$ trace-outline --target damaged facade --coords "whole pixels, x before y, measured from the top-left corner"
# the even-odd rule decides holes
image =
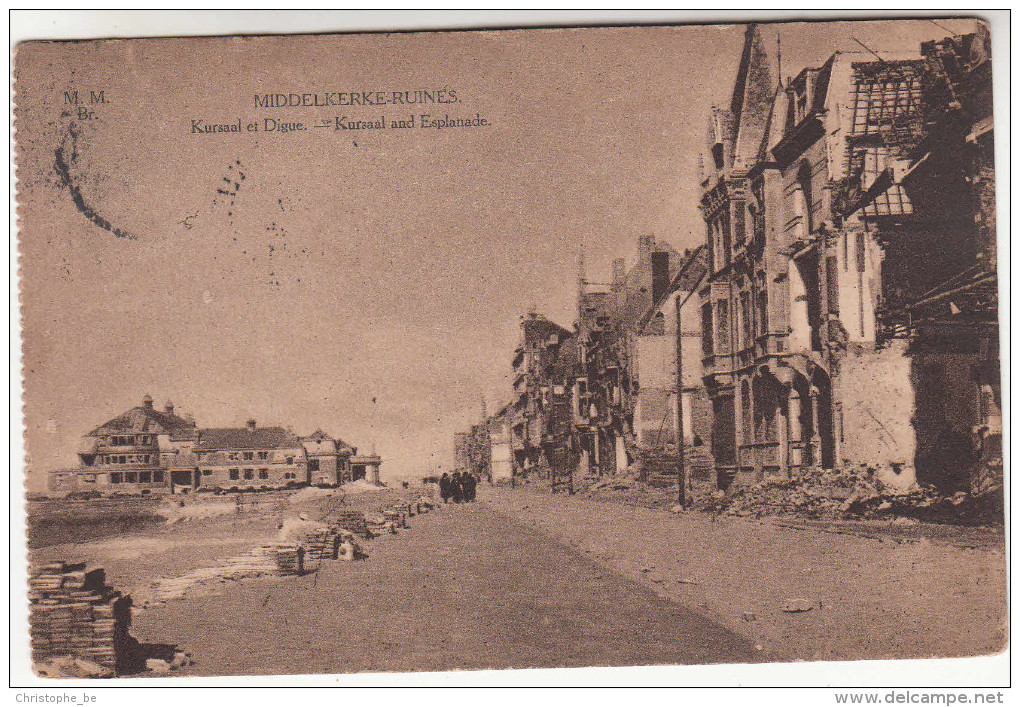
[[[359,478],[367,478],[378,483],[379,456],[357,457],[355,448],[318,430],[307,437],[299,437],[281,427],[258,427],[254,419],[241,428],[199,428],[191,417],[176,414],[172,403],[168,402],[163,410],[155,409],[151,396],[146,395],[141,403],[84,435],[78,455],[80,463],[77,468],[52,471],[48,473],[48,489],[56,493],[144,494],[209,490],[257,490],[309,485],[334,486]]]
[[[690,305],[693,284],[704,275],[702,248],[682,255],[669,245],[646,235],[639,239],[637,260],[628,271],[624,259],[615,260],[612,282],[602,283],[587,280],[582,269],[578,282],[578,319],[572,332],[534,312],[521,319],[521,341],[512,358],[513,385],[511,402],[484,423],[485,439],[481,439],[475,427],[454,437],[456,468],[478,469],[479,458],[490,464],[492,480],[542,479],[555,489],[572,490],[575,478],[596,478],[626,470],[642,459],[647,470],[652,458],[665,453],[668,459],[663,474],[675,478],[677,426],[677,311],[684,303],[685,332],[698,325]],[[702,389],[698,373],[691,368],[683,397],[685,408],[703,412],[704,404],[691,405]],[[686,436],[692,450],[708,437],[688,423]],[[701,469],[711,466],[700,459]]]
[[[713,463],[708,445],[711,435],[711,404],[702,381],[700,301],[697,293],[707,273],[707,248],[701,246],[683,254],[678,271],[669,285],[642,317],[631,340],[634,398],[634,431],[641,478],[650,483],[675,484],[682,454],[684,475],[689,479],[704,479],[712,475]]]
[[[972,50],[986,40],[960,37],[925,48],[924,58],[839,53],[781,85],[754,25],[749,28],[731,105],[712,114],[701,205],[708,231],[710,276],[701,291],[705,379],[713,404],[712,448],[720,487],[813,468],[865,465],[876,469],[886,484],[905,488],[917,481],[947,488],[965,488],[977,455],[973,429],[983,426],[993,448],[998,416],[998,380],[991,172],[990,76]],[[966,46],[972,67],[958,56]]]
[[[640,454],[638,436],[644,433],[642,420],[636,418],[641,383],[638,379],[636,355],[644,347],[647,358],[646,376],[651,392],[645,398],[646,417],[657,416],[648,408],[668,409],[669,388],[675,390],[675,383],[668,382],[674,370],[668,352],[653,361],[655,346],[639,347],[634,342],[647,326],[649,312],[668,295],[672,281],[680,267],[682,256],[668,244],[643,235],[639,239],[636,263],[628,270],[623,259],[614,260],[612,281],[608,283],[589,282],[582,272],[579,284],[577,338],[577,371],[574,386],[574,434],[580,454],[580,474],[589,477],[611,475],[626,469],[637,461]],[[653,372],[666,367],[657,380]],[[661,324],[652,314],[653,326]],[[657,394],[662,400],[651,401]]]
[[[521,322],[521,340],[513,355],[513,394],[509,421],[512,473],[516,476],[536,475],[541,478],[554,478],[569,474],[573,464],[570,437],[572,419],[570,389],[576,355],[572,332],[531,311]]]
[[[914,53],[836,52],[824,63],[782,81],[778,59],[765,48],[757,26],[749,24],[730,102],[712,110],[700,184],[705,243],[682,255],[651,236],[641,237],[635,266],[615,260],[611,282],[590,282],[580,270],[577,320],[572,332],[531,314],[514,358],[514,396],[507,413],[513,479],[535,474],[555,487],[628,470],[650,483],[702,478],[719,489],[821,469],[868,469],[887,488],[906,490],[918,483],[945,492],[979,493],[1002,484],[1002,435],[998,324],[990,44],[987,30],[924,44]],[[492,458],[492,442],[485,439],[486,459]]]

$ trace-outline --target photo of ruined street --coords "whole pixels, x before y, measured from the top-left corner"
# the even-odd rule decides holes
[[[36,678],[143,681],[167,677],[277,676],[954,658],[997,655],[1009,646],[991,30],[980,18],[329,35],[30,42],[17,47],[15,75],[24,398],[27,618],[24,652]]]

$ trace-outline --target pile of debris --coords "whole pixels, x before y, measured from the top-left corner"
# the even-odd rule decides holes
[[[30,615],[29,620],[33,661],[39,664],[51,658],[69,656],[95,664],[101,673],[114,674],[123,662],[131,618],[131,599],[106,584],[103,568],[86,569],[86,565],[55,562],[44,565],[29,580]]]
[[[931,487],[924,487],[914,484],[905,489],[883,482],[883,470],[863,465],[833,470],[810,469],[786,478],[774,478],[750,485],[735,485],[726,493],[717,491],[697,501],[695,506],[705,511],[740,516],[794,515],[814,519],[909,517],[924,521],[978,524],[1002,522],[1002,488],[992,489],[978,496],[965,493],[943,494]]]
[[[631,489],[638,485],[637,479],[621,475],[619,476],[606,476],[599,479],[590,485],[587,489],[588,492],[594,492],[603,489],[615,490],[619,491]]]

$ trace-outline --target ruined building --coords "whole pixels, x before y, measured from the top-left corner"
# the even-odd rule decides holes
[[[645,379],[650,382],[644,401],[645,417],[659,417],[663,409],[676,404],[675,332],[652,334],[662,323],[652,310],[657,306],[672,307],[677,289],[687,285],[694,268],[674,284],[685,258],[670,246],[646,235],[639,239],[637,261],[627,270],[624,259],[615,260],[612,282],[600,283],[586,279],[582,266],[578,281],[578,319],[573,332],[534,312],[521,319],[521,340],[512,357],[513,385],[511,402],[485,421],[483,439],[472,430],[454,437],[456,467],[478,468],[474,458],[484,459],[493,480],[542,479],[555,489],[572,490],[575,478],[595,478],[629,468],[640,456],[638,437],[648,433],[634,418],[640,403],[636,364],[641,352],[647,357]],[[676,414],[664,423],[663,443],[676,436]],[[473,457],[472,439],[478,439],[479,452]],[[692,431],[691,441],[703,439]]]
[[[708,445],[711,435],[711,404],[702,381],[700,300],[697,295],[707,271],[707,248],[700,246],[683,254],[679,270],[666,289],[641,318],[631,338],[632,386],[634,401],[633,425],[641,478],[651,483],[676,484],[682,453],[686,478],[708,478],[714,468]]]
[[[576,357],[572,332],[534,312],[522,318],[520,342],[513,355],[513,398],[510,411],[510,445],[514,474],[518,476],[536,475],[541,478],[553,478],[568,475],[574,462],[571,458],[570,437],[572,421],[570,391]]]
[[[905,83],[897,66],[857,66],[858,84],[871,90],[855,96],[859,115],[865,102],[872,115],[884,109],[882,118],[855,122],[844,180],[837,184],[844,230],[880,249],[882,279],[876,284],[877,316],[876,345],[886,351],[901,386],[895,393],[909,408],[909,421],[901,427],[903,455],[915,467],[918,480],[949,492],[962,490],[978,493],[1002,482],[1001,401],[999,354],[990,36],[981,24],[977,33],[922,44],[923,59],[910,69],[909,109],[891,113],[878,101],[890,102],[888,86]],[[898,193],[908,207],[896,212],[886,196]]]
[[[614,260],[612,283],[589,282],[582,271],[579,283],[577,341],[577,365],[573,396],[574,446],[579,454],[580,473],[589,476],[610,475],[627,468],[637,460],[639,452],[635,428],[643,425],[635,419],[639,384],[634,359],[634,339],[647,324],[644,316],[669,293],[670,285],[680,268],[682,256],[667,243],[659,242],[652,236],[643,236],[639,239],[636,263],[628,270],[623,259]]]
[[[513,481],[513,456],[511,448],[511,423],[513,415],[513,402],[503,405],[494,415],[486,419],[484,427],[485,433],[485,445],[483,454],[487,454],[486,458],[489,472],[488,480],[493,483],[504,483]]]
[[[986,227],[988,195],[968,180],[981,174],[990,183],[990,156],[982,157],[981,139],[990,142],[990,111],[969,148],[959,125],[962,99],[990,106],[990,86],[956,92],[944,66],[949,53],[928,46],[925,57],[842,53],[782,84],[754,25],[749,26],[730,106],[713,110],[700,203],[707,227],[710,274],[701,290],[705,381],[713,406],[712,449],[720,486],[817,467],[864,464],[877,468],[887,483],[907,487],[916,479],[946,485],[932,461],[949,447],[967,447],[946,430],[964,431],[965,419],[980,423],[981,393],[977,378],[999,379],[989,373],[995,317],[977,293],[962,299],[976,308],[950,323],[931,309],[928,320],[938,331],[916,322],[921,308],[963,309],[947,293],[990,271],[977,245],[995,240]],[[980,82],[980,74],[956,64],[956,83]],[[985,334],[974,344],[965,343],[960,327],[979,327]],[[935,391],[951,402],[949,412],[932,405]],[[961,149],[972,156],[966,162],[942,152]],[[983,279],[985,297],[994,290],[994,276]],[[975,41],[956,38],[951,45],[972,47]],[[945,98],[955,94],[959,109]],[[953,118],[935,118],[948,109]]]

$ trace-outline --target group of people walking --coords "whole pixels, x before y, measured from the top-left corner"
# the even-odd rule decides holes
[[[440,494],[445,504],[451,502],[458,503],[475,501],[477,480],[472,473],[455,471],[452,475],[444,472],[441,477],[439,483]]]

